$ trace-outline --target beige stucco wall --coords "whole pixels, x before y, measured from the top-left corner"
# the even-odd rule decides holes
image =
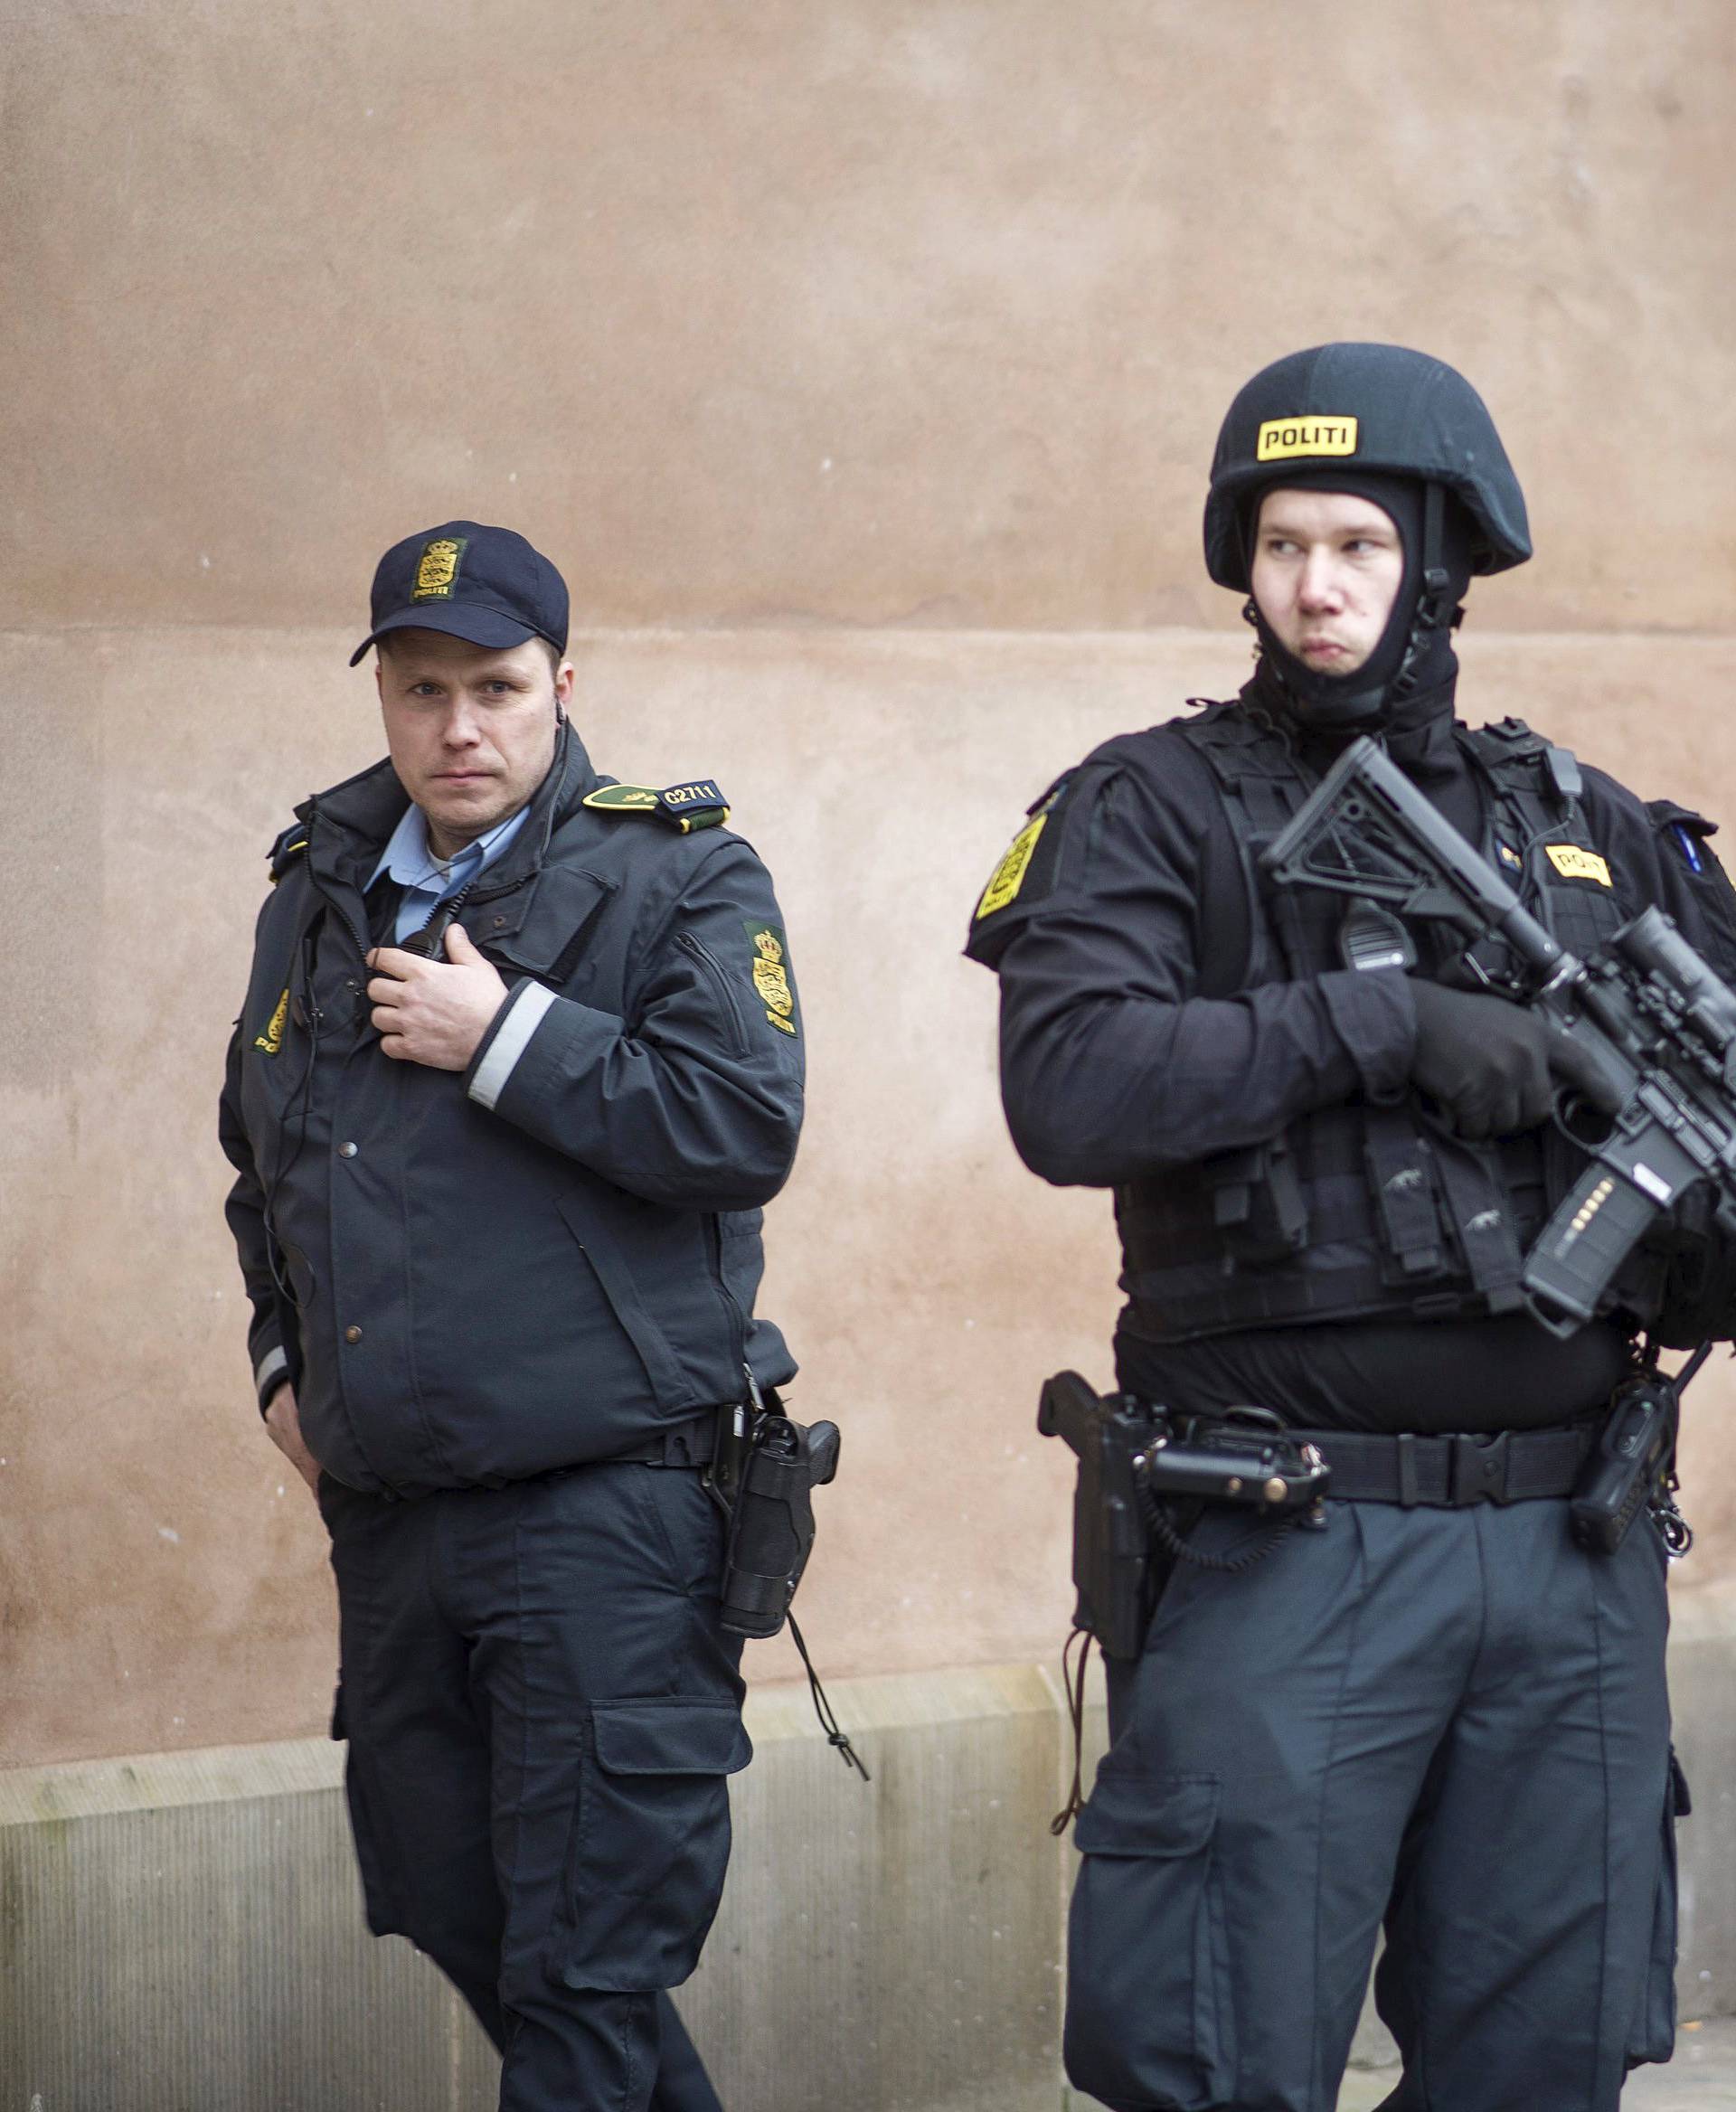
[[[1461,362],[1485,388],[1533,485],[1544,556],[1504,607],[1513,627],[1721,627],[1736,528],[1728,108],[1736,18],[1721,0],[1444,0],[1279,6],[1275,0],[14,0],[0,129],[14,170],[0,223],[8,410],[23,439],[8,474],[0,622],[346,624],[379,548],[463,502],[558,549],[593,620],[1116,627],[1217,618],[1194,554],[1200,471],[1230,385],[1267,357],[1331,335],[1396,335]]]
[[[826,1495],[807,1624],[827,1664],[860,1673],[1032,1658],[1065,1621],[1065,1467],[1031,1432],[1035,1381],[1068,1361],[1104,1377],[1114,1269],[1104,1197],[1046,1191],[1013,1161],[994,1098],[992,984],[955,955],[971,899],[1027,799],[1095,740],[1239,680],[1247,635],[1198,570],[1202,467],[1228,391],[1259,361],[1326,335],[1391,335],[1459,360],[1489,396],[1531,490],[1539,561],[1475,596],[1467,707],[1523,711],[1638,787],[1736,815],[1727,579],[1736,536],[1731,476],[1731,15],[1720,4],[1421,7],[934,3],[385,5],[30,0],[6,28],[0,450],[0,897],[7,905],[0,1048],[0,1579],[5,1600],[0,1758],[14,1762],[298,1735],[316,1729],[333,1656],[317,1523],[251,1417],[211,1113],[269,844],[297,797],[376,751],[368,677],[343,665],[384,542],[462,512],[524,527],[568,570],[582,623],[580,719],[603,766],[625,776],[715,772],[778,877],[809,1020],[812,1119],[795,1181],[771,1214],[769,1296],[806,1362],[797,1409],[846,1424],[845,1477]],[[1736,1563],[1736,1498],[1714,1485],[1705,1434],[1730,1403],[1720,1362],[1695,1402],[1702,1578]]]

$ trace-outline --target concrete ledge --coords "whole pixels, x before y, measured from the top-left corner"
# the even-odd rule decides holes
[[[836,1683],[834,1702],[874,1776],[864,1787],[824,1743],[804,1685],[756,1689],[747,1709],[759,1757],[736,1787],[737,1849],[725,1904],[699,1973],[678,1999],[731,2106],[760,2112],[1056,2112],[1064,2100],[1058,2055],[1064,1905],[1074,1852],[1047,1832],[1071,1769],[1059,1683],[1043,1668],[1012,1666]],[[0,1903],[9,1994],[0,2008],[0,2078],[22,2112],[183,2112],[193,2105],[250,2112],[331,2106],[384,2112],[487,2112],[495,2098],[492,2050],[440,1978],[405,1942],[365,1936],[343,1808],[340,1747],[315,1740],[34,1768],[0,1775]],[[1736,1807],[1728,1758],[1736,1748],[1736,1593],[1684,1594],[1672,1655],[1678,1744],[1695,1791],[1695,1814],[1683,1827],[1682,2009],[1691,2019],[1736,2012]],[[1105,1735],[1100,1698],[1088,1713],[1089,1764]],[[1380,2035],[1364,2031],[1357,2057],[1380,2061]]]
[[[495,2065],[486,2041],[435,1971],[401,1939],[371,1940],[363,1927],[341,1789],[342,1748],[315,1740],[34,1768],[0,1775],[0,1910],[7,1934],[9,1998],[0,2008],[0,2072],[11,2102],[52,2112],[179,2112],[194,2106],[254,2112],[333,2106],[382,2112],[483,2112],[493,2104]],[[731,2106],[775,2112],[1052,2112],[1059,2104],[1060,1854],[1045,1826],[1059,1800],[1062,1725],[1042,1673],[1014,1667],[839,1683],[833,1697],[874,1778],[867,1787],[824,1743],[805,1686],[755,1690],[747,1709],[758,1758],[735,1786],[737,1847],[728,1894],[700,1971],[679,2000]]]

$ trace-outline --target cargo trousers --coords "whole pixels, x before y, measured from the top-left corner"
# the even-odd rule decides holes
[[[1389,2112],[1615,2112],[1627,2069],[1673,2051],[1675,1926],[1675,1815],[1686,1801],[1668,1742],[1665,1550],[1644,1515],[1614,1557],[1585,1553],[1571,1542],[1562,1499],[1451,1510],[1338,1501],[1241,1575],[1179,1565],[1164,1591],[1140,1661],[1109,1666],[1110,1745],[1076,1830],[1082,1858],[1071,1907],[1065,2057],[1071,2081],[1117,2112],[1332,2112],[1383,1922],[1376,2003],[1404,2059]],[[1203,1552],[1231,1555],[1271,1530],[1244,1511],[1209,1512],[1192,1542]]]
[[[334,1733],[349,1739],[346,1788],[370,1928],[406,1936],[448,1974],[502,2051],[501,2112],[719,2112],[718,2099],[665,1993],[691,1974],[721,1897],[731,1840],[727,1778],[751,1757],[741,1717],[740,1644],[718,1626],[723,1523],[694,1469],[603,1462],[489,1489],[448,1490],[404,1503],[361,1494],[325,1476],[319,1487],[339,1594],[341,1682]]]

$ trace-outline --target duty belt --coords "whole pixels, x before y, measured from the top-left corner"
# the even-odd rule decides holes
[[[1330,1497],[1356,1501],[1394,1503],[1403,1506],[1465,1507],[1485,1501],[1504,1504],[1569,1495],[1578,1481],[1580,1466],[1597,1440],[1599,1424],[1589,1422],[1533,1431],[1385,1435],[1300,1429],[1287,1432],[1294,1440],[1316,1446],[1331,1469]]]
[[[598,1464],[640,1463],[667,1466],[703,1466],[710,1465],[715,1454],[719,1410],[713,1408],[665,1428],[634,1448],[609,1456],[608,1459]]]

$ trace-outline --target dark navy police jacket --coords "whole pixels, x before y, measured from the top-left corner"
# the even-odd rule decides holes
[[[802,1109],[803,1040],[780,916],[767,872],[748,844],[721,826],[681,834],[656,811],[582,804],[604,783],[568,728],[524,828],[466,901],[460,921],[507,981],[509,995],[463,1075],[383,1056],[364,993],[370,911],[361,891],[408,799],[388,761],[307,801],[273,854],[277,882],[259,916],[250,985],[231,1047],[222,1111],[222,1142],[238,1174],[227,1205],[254,1312],[250,1344],[262,1403],[286,1375],[295,1381],[303,1437],[327,1471],[354,1488],[402,1494],[509,1480],[633,1449],[663,1426],[742,1395],[748,1366],[762,1385],[786,1382],[795,1368],[778,1329],[752,1314],[761,1268],[760,1207],[783,1186],[794,1157]]]

